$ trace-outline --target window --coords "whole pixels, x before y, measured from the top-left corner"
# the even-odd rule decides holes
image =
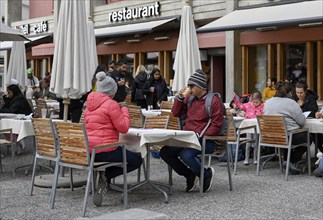
[[[285,53],[284,58],[284,62],[286,65],[285,73],[284,78],[293,83],[297,81],[299,77],[305,77],[305,79],[307,74],[306,59],[306,47],[305,43],[301,44],[286,44],[284,49]]]
[[[248,58],[248,94],[252,94],[254,90],[258,90],[262,92],[266,86],[267,74],[267,45],[261,45],[257,46],[252,46],[248,48],[248,53],[249,51]]]

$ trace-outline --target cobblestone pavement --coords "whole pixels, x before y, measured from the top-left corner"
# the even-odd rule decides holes
[[[224,163],[215,161],[211,164],[215,169],[215,176],[212,189],[207,193],[200,195],[197,187],[192,193],[185,193],[185,179],[173,173],[173,194],[169,196],[169,203],[164,203],[164,197],[148,185],[138,188],[129,194],[129,208],[138,208],[166,214],[172,219],[323,219],[323,185],[322,178],[318,178],[304,174],[290,177],[289,181],[285,181],[277,162],[271,162],[266,169],[261,172],[259,177],[255,175],[256,165],[245,166],[240,161],[237,170],[237,175],[233,175],[233,191],[229,191],[228,184],[227,171]],[[10,172],[10,163],[9,156],[5,154],[4,165],[4,172],[0,174],[0,219],[73,219],[81,217],[82,204],[85,190],[81,187],[75,188],[73,192],[69,189],[57,189],[55,207],[52,211],[49,207],[50,188],[35,187],[33,196],[29,195],[31,183],[31,172],[25,175],[25,168],[17,170],[17,178],[13,178]],[[105,195],[102,207],[95,207],[92,202],[92,196],[89,197],[86,216],[92,217],[123,210],[122,197],[121,193],[110,191]],[[168,183],[168,173],[166,164],[162,161],[157,159],[152,159],[151,173],[152,179],[164,183]],[[20,165],[32,162],[31,152],[25,151],[17,156],[19,166]],[[129,183],[135,183],[137,171],[129,174]],[[36,170],[40,174],[49,173],[46,169]],[[78,173],[84,176],[85,173]]]

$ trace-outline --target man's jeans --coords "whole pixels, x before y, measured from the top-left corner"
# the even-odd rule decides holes
[[[166,146],[162,148],[161,147],[160,155],[163,160],[170,166],[175,170],[175,172],[187,178],[191,176],[192,172],[197,176],[199,177],[200,175],[201,162],[197,155],[201,154],[201,151],[196,149],[190,148],[179,147],[171,146]],[[215,142],[211,141],[206,141],[206,144],[205,153],[210,153],[214,152],[216,146]],[[204,172],[205,176],[208,175],[205,168]],[[200,142],[201,144],[201,139]]]

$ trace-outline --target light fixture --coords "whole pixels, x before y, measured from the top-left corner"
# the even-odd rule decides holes
[[[105,45],[113,45],[117,43],[114,41],[108,41],[103,43]]]
[[[312,27],[321,26],[323,23],[323,22],[311,22],[313,23],[308,23],[300,24],[297,26],[305,28],[308,27]]]
[[[163,36],[159,37],[155,37],[154,40],[157,41],[165,40],[169,40],[171,38],[168,36]]]
[[[267,27],[260,27],[255,29],[262,32],[265,31],[273,31],[279,29],[275,26],[269,26]]]
[[[128,39],[127,42],[130,43],[139,43],[142,41],[139,39]]]

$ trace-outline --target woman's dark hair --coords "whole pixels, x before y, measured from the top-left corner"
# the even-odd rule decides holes
[[[9,85],[7,88],[7,90],[9,90],[13,92],[13,97],[18,96],[23,96],[23,95],[18,85],[12,84],[14,85]]]
[[[290,94],[293,90],[293,86],[292,84],[288,82],[281,81],[279,82],[278,82],[277,86],[277,90],[275,96],[276,97],[289,97],[292,95]]]
[[[295,86],[295,88],[303,88],[304,92],[306,92],[308,87],[306,82],[297,82]]]
[[[275,82],[273,83],[277,84],[277,78],[276,77],[272,77],[271,80],[271,82]]]
[[[157,68],[154,68],[151,72],[152,76],[153,75],[157,72],[161,73],[159,72],[161,71]]]
[[[92,78],[92,80],[96,80],[96,75],[97,73],[102,71],[105,72],[106,66],[103,64],[99,64],[96,69],[94,74]]]

